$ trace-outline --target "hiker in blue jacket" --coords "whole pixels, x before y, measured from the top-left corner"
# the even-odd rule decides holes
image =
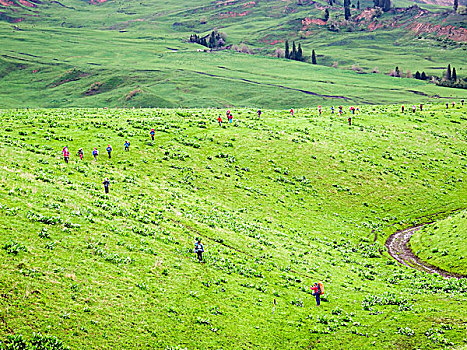
[[[106,149],[109,157],[110,160],[111,156],[112,148],[110,145],[110,143]]]
[[[129,152],[127,151],[129,151],[130,143],[128,140],[124,143],[125,151]]]
[[[202,255],[204,251],[204,248],[201,242],[201,238],[198,238],[195,244],[195,251],[197,254],[197,255],[199,262],[202,262],[203,260]]]

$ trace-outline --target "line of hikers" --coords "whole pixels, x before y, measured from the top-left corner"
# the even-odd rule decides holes
[[[70,154],[69,150],[67,146],[63,147],[62,152],[64,159],[64,160],[67,164],[69,161]],[[99,152],[96,146],[92,151],[92,155],[94,158],[96,162],[99,154]],[[84,156],[84,153],[83,148],[79,148],[78,152],[77,150],[77,156],[81,159],[79,160],[83,160]],[[111,159],[111,154],[113,150],[113,149],[109,143],[106,149],[106,150],[108,154],[108,158]],[[127,153],[128,152],[130,147],[130,143],[129,141],[125,141],[124,145],[124,149]]]

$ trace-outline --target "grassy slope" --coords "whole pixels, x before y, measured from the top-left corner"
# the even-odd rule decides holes
[[[164,348],[178,345],[190,348],[338,348],[344,344],[380,349],[441,348],[450,343],[461,345],[465,342],[465,303],[461,302],[466,289],[465,281],[446,280],[398,266],[378,251],[388,234],[398,226],[422,222],[426,214],[467,207],[465,178],[466,126],[465,107],[447,110],[430,104],[423,113],[401,115],[395,106],[364,107],[351,128],[335,115],[318,116],[315,110],[297,110],[295,119],[285,111],[264,110],[262,121],[255,118],[255,110],[234,110],[234,124],[220,129],[215,120],[220,110],[69,110],[1,111],[1,124],[4,134],[0,149],[0,245],[14,240],[27,248],[15,255],[0,249],[2,338],[10,331],[28,336],[35,331],[56,335],[73,348]],[[316,280],[324,280],[328,300],[317,310],[307,287]],[[194,238],[204,236],[206,264],[200,266],[191,252]],[[73,154],[67,166],[60,158],[60,150],[66,143]],[[112,181],[110,196],[103,195],[101,181],[106,175]],[[61,218],[62,223],[47,225],[35,214]],[[102,152],[97,162],[91,160],[90,150],[95,146]],[[106,159],[104,148],[110,142],[114,148],[112,160]],[[81,163],[74,154],[79,147],[85,147],[85,160]],[[147,141],[150,127],[157,127],[156,142]],[[132,142],[130,153],[121,151],[126,138]],[[273,298],[279,301],[275,316],[271,312]],[[51,238],[38,237],[45,228]],[[386,292],[393,293],[386,299],[378,299]],[[374,229],[380,235],[373,245]]]
[[[319,18],[322,10],[313,5],[299,6],[295,3],[273,2],[260,2],[251,8],[243,2],[215,5],[203,1],[193,2],[133,2],[111,1],[94,7],[77,0],[65,0],[62,7],[55,3],[46,2],[35,9],[39,15],[14,26],[3,21],[0,25],[0,37],[3,44],[0,49],[2,107],[117,106],[199,107],[206,106],[244,106],[259,105],[275,108],[316,104],[342,104],[338,99],[327,100],[300,92],[272,86],[261,86],[241,79],[246,79],[262,84],[282,85],[323,94],[344,95],[353,103],[426,102],[431,96],[454,97],[466,97],[464,91],[437,87],[414,79],[395,79],[379,74],[361,75],[348,71],[264,57],[260,55],[251,56],[224,52],[212,54],[195,52],[200,46],[184,42],[192,32],[208,32],[216,27],[228,34],[228,44],[244,42],[261,50],[262,55],[272,54],[275,47],[282,47],[284,43],[268,44],[274,40],[299,39],[307,56],[316,48],[319,63],[329,66],[338,61],[340,68],[349,69],[354,63],[368,72],[377,66],[381,72],[386,73],[397,65],[403,71],[425,70],[427,74],[441,75],[447,61],[457,68],[458,75],[462,76],[465,69],[465,46],[452,44],[428,38],[415,39],[403,30],[381,30],[374,32],[332,33],[320,27],[310,28],[307,36],[300,39],[301,19],[308,17]],[[87,96],[83,93],[95,82],[105,82],[118,76],[120,83],[99,95]],[[49,86],[72,67],[90,75],[54,88]],[[124,97],[134,89],[144,90],[138,99],[129,102]],[[251,11],[248,15],[234,18],[221,18],[222,13]],[[11,63],[22,64],[23,69],[11,70]],[[340,15],[340,10],[336,8],[332,12]],[[197,72],[216,75],[212,77]]]
[[[411,246],[420,258],[446,270],[462,274],[467,276],[467,266],[463,261],[467,254],[467,245],[458,243],[465,241],[465,237],[467,233],[467,227],[466,212],[464,211],[435,223],[417,232],[411,239]]]

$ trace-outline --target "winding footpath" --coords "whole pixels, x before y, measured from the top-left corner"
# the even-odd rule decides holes
[[[420,260],[412,251],[409,247],[408,244],[412,235],[426,224],[420,225],[405,229],[392,234],[387,240],[385,244],[391,256],[400,263],[413,268],[430,273],[436,273],[448,278],[466,278],[466,276],[446,271]]]

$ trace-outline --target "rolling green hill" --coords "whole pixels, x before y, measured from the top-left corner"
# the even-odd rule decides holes
[[[1,107],[100,107],[104,106],[191,107],[259,106],[273,108],[303,107],[320,104],[327,105],[347,103],[414,103],[432,101],[441,98],[466,98],[465,90],[438,87],[426,81],[386,76],[397,66],[404,76],[424,71],[428,75],[443,76],[448,63],[456,67],[459,78],[464,78],[467,31],[464,27],[465,16],[446,11],[446,7],[423,5],[406,9],[398,8],[384,14],[362,9],[372,3],[362,0],[361,10],[352,9],[352,21],[344,21],[342,3],[332,6],[312,1],[189,1],[146,1],[142,2],[112,1],[94,4],[79,0],[21,2],[3,0],[0,5],[4,20],[0,24],[0,71]],[[284,40],[300,42],[306,60],[316,50],[318,65],[275,58],[275,50],[284,48]],[[213,30],[223,33],[227,50],[201,53],[206,47],[188,41],[191,34],[207,35]],[[321,19],[326,8],[331,12],[327,25]],[[243,50],[252,54],[234,52]]]
[[[467,233],[467,227],[466,212],[464,211],[426,227],[422,230],[416,233],[411,240],[411,247],[422,259],[442,268],[446,270],[465,275],[467,275],[467,266],[463,261],[467,253],[467,247],[463,244],[458,244],[466,239],[464,237]]]
[[[364,349],[435,349],[465,347],[467,279],[446,279],[399,265],[387,254],[384,242],[396,230],[447,216],[451,211],[466,208],[466,106],[451,108],[428,104],[423,111],[400,113],[398,106],[363,106],[348,126],[348,104],[342,117],[325,108],[320,116],[316,109],[296,109],[293,118],[288,111],[264,110],[260,120],[253,109],[232,109],[234,123],[219,126],[216,118],[225,111],[213,109],[81,109],[1,110],[0,175],[0,328],[1,349],[33,348],[24,344],[55,344],[47,349],[197,349],[337,349],[353,347]],[[310,293],[310,284],[322,280],[326,289],[319,309]],[[195,238],[201,237],[205,247],[204,264],[198,263],[193,250]],[[71,152],[70,163],[64,163],[60,152],[66,144]],[[104,194],[102,180],[110,178],[110,194]],[[109,143],[114,147],[111,160],[104,151]],[[101,152],[96,162],[90,152],[95,146]],[[82,162],[75,154],[80,146],[85,150]],[[123,151],[123,141],[131,141],[130,152]],[[150,128],[155,128],[155,142],[149,138]],[[466,246],[463,235],[456,244]]]

